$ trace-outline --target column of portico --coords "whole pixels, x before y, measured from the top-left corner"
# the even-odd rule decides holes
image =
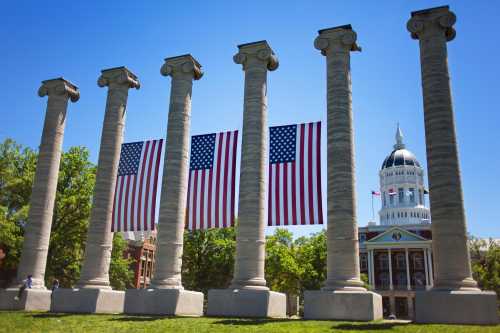
[[[128,97],[128,89],[133,88],[139,89],[140,85],[136,76],[124,66],[102,70],[97,83],[99,87],[108,87],[107,97],[101,139],[92,206],[87,234],[84,259],[80,278],[77,284],[77,289],[61,289],[54,293],[51,312],[114,313],[123,311],[124,292],[111,290],[109,279],[109,268],[111,257],[113,234],[111,230],[112,215],[115,187],[125,124],[126,108]]]
[[[267,99],[267,72],[278,68],[278,60],[273,51],[266,41],[238,45],[239,51],[233,58],[234,62],[242,65],[245,75],[242,146],[240,176],[239,207],[237,233],[237,244],[234,276],[230,288],[226,290],[210,290],[208,297],[208,314],[216,316],[284,317],[286,316],[286,298],[284,294],[269,291],[266,285],[264,270],[265,258],[265,237],[264,230],[267,223],[267,205],[266,201],[268,150]]]
[[[361,51],[356,42],[357,36],[350,24],[318,31],[320,32],[313,45],[326,57],[327,71],[327,167],[328,220],[327,231],[327,279],[322,291],[309,291],[305,293],[304,315],[306,318],[368,320],[382,318],[382,300],[380,295],[366,291],[360,278],[358,230],[356,221],[354,147],[350,61],[350,51]],[[346,309],[348,305],[356,304],[355,309]],[[329,306],[332,302],[336,305]]]
[[[185,290],[182,285],[181,274],[183,247],[183,238],[185,226],[187,193],[189,166],[189,153],[191,110],[191,101],[193,80],[199,80],[203,74],[200,63],[189,54],[167,58],[161,69],[161,75],[172,77],[166,142],[167,146],[165,157],[160,205],[156,260],[154,277],[151,282],[151,289],[126,290],[125,312],[132,314],[155,314],[200,316],[203,312],[203,293]]]
[[[36,171],[33,184],[27,223],[25,228],[24,239],[20,262],[17,271],[17,277],[12,287],[6,290],[0,291],[0,309],[48,310],[50,303],[50,292],[46,290],[44,279],[56,193],[64,132],[67,116],[68,99],[74,102],[78,101],[80,95],[77,87],[70,82],[62,78],[49,80],[43,81],[38,93],[40,97],[48,96],[45,118],[37,162]],[[15,302],[14,298],[17,294],[17,289],[30,274],[33,278],[33,289],[27,290],[21,300]]]
[[[405,262],[406,268],[407,286],[407,290],[411,290],[411,281],[410,272],[409,257],[409,253],[408,248],[405,248]],[[427,284],[427,269],[426,271],[426,286]]]
[[[426,290],[429,289],[430,285],[429,280],[430,282],[429,276],[428,261],[428,257],[427,252],[428,254],[428,249],[426,248],[423,249],[424,258],[424,262],[425,278],[425,286]]]
[[[446,43],[454,39],[456,34],[453,26],[456,20],[455,14],[446,6],[413,12],[407,26],[412,38],[419,40],[426,140],[431,213],[433,220],[432,226],[434,259],[436,263],[436,279],[434,289],[428,292],[417,293],[416,300],[417,322],[486,323],[497,322],[495,294],[480,291],[472,277],[468,246],[461,180],[449,75]],[[448,305],[445,309],[441,306],[444,302]]]
[[[392,266],[392,252],[390,247],[388,250],[388,262],[389,274],[390,290],[393,290],[393,283]]]
[[[428,264],[429,274],[430,287],[433,287],[434,283],[433,265],[432,255],[432,251],[431,249],[427,249]]]

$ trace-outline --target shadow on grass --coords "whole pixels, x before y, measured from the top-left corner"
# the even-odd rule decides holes
[[[272,323],[281,323],[293,321],[295,322],[298,320],[292,319],[222,319],[224,320],[219,320],[212,323],[212,324],[229,325],[239,326],[254,325],[260,325]]]
[[[36,319],[51,318],[60,318],[75,315],[71,313],[38,313],[36,314],[28,314],[24,315],[27,317],[31,317]]]
[[[373,323],[357,324],[343,323],[332,327],[332,330],[356,331],[361,330],[369,330],[373,331],[378,330],[384,330],[391,329],[397,326],[404,326],[409,324],[407,323],[390,323],[385,322],[381,323]]]
[[[168,316],[123,316],[125,317],[113,318],[109,319],[110,321],[129,322],[148,322],[158,320],[172,318]]]

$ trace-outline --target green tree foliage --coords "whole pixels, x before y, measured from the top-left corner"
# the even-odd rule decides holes
[[[127,248],[127,241],[122,237],[120,233],[114,233],[112,254],[109,272],[109,276],[111,285],[113,289],[118,290],[124,290],[128,288],[133,288],[133,280],[134,276],[133,272],[130,268],[131,263],[133,259],[128,259],[124,258],[124,253]]]
[[[293,240],[293,236],[291,232],[285,229],[278,228],[272,236],[267,237],[266,246],[266,280],[269,287],[273,290],[287,293],[295,295],[299,294],[301,287],[301,279],[304,273],[304,269],[297,260],[297,248]]]
[[[478,283],[481,289],[486,290],[492,290],[496,292],[499,300],[499,308],[500,306],[500,245],[493,240],[489,240],[489,241],[472,238],[470,241],[470,249],[473,273],[473,277]]]
[[[311,235],[307,237],[301,237],[295,240],[297,260],[298,264],[303,270],[301,277],[301,290],[313,290],[320,289],[326,279],[326,256],[327,252],[326,247],[326,230]]]
[[[89,151],[83,147],[72,147],[66,152],[62,154],[59,173],[57,190],[46,271],[46,281],[49,286],[54,278],[58,279],[62,287],[72,287],[78,279],[84,253],[86,234],[91,207],[91,201],[95,179],[95,167],[89,160]],[[37,153],[29,148],[24,148],[10,139],[6,139],[0,146],[0,247],[7,253],[0,267],[0,278],[4,283],[13,277],[20,258],[24,232],[24,227],[28,221],[29,201],[36,167]],[[119,290],[131,280],[128,270],[129,263],[121,257],[125,244],[124,240],[119,237],[113,241],[116,248],[113,252],[110,273],[113,286]]]
[[[210,289],[215,288],[227,288],[231,281],[233,274],[236,245],[234,228],[226,228],[222,229],[216,229],[192,231],[186,231],[184,234],[184,246],[182,272],[183,286],[189,290],[194,290],[201,291],[205,293]]]
[[[80,147],[73,147],[63,154],[61,160],[56,198],[47,265],[46,276],[46,281],[49,286],[54,277],[58,279],[62,287],[72,287],[80,276],[80,268],[84,254],[86,234],[91,207],[91,201],[95,179],[95,168],[89,160],[89,153],[87,149]]]
[[[24,226],[27,220],[29,205],[29,199],[31,195],[31,189],[35,171],[36,161],[36,153],[28,148],[23,149],[21,145],[17,144],[11,139],[7,139],[0,144],[0,246],[6,252],[6,256],[3,261],[0,273],[0,280],[6,280],[12,277],[20,257],[20,253],[24,232]]]

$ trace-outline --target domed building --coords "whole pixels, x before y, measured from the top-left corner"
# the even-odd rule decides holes
[[[398,124],[395,137],[396,141],[391,152],[385,158],[379,171],[380,187],[379,191],[373,191],[372,195],[381,196],[381,208],[379,212],[380,224],[370,221],[367,227],[359,227],[360,265],[360,271],[367,276],[369,284],[373,291],[382,295],[384,316],[395,315],[399,318],[413,318],[415,291],[428,289],[432,287],[433,283],[432,237],[430,225],[431,220],[430,211],[426,204],[425,197],[427,193],[425,189],[424,171],[414,154],[405,147],[402,132]]]
[[[424,172],[414,154],[405,148],[403,141],[403,135],[398,124],[396,135],[396,143],[393,150],[384,160],[379,174],[380,180],[380,192],[382,199],[382,208],[379,212],[380,225],[403,225],[425,223],[430,223],[430,211],[425,205],[425,196],[426,192],[424,182]]]

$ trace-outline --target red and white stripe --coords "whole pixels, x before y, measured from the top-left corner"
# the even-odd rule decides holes
[[[116,184],[114,202],[113,215],[112,232],[129,231],[150,231],[155,229],[155,215],[157,203],[157,194],[160,165],[163,153],[164,139],[145,141],[142,148],[140,164],[137,174],[118,176]]]
[[[321,185],[321,122],[297,124],[296,141],[296,157],[294,162],[269,164],[268,195],[268,226],[297,225],[323,224]]]
[[[235,210],[235,184],[236,162],[238,131],[216,133],[213,166],[211,169],[197,170],[190,170],[188,186],[187,215],[186,220],[188,229],[192,230],[201,229],[230,227],[234,226]]]

